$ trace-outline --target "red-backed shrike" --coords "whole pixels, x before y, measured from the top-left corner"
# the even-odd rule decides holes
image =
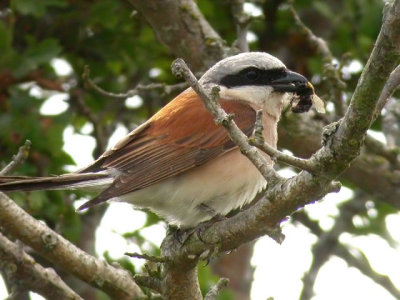
[[[242,154],[229,138],[224,128],[216,125],[211,114],[206,110],[200,97],[189,87],[170,102],[146,122],[133,131],[89,166],[79,172],[55,177],[32,178],[22,177],[0,177],[0,191],[77,188],[99,188],[100,194],[79,208],[84,209],[111,199],[128,202],[140,209],[150,209],[172,224],[187,228],[209,219],[218,214],[223,215],[253,200],[258,192],[266,186],[266,181],[250,161]],[[277,145],[277,126],[285,100],[297,98],[298,102],[292,111],[301,112],[309,110],[314,91],[307,79],[301,75],[288,70],[280,60],[266,53],[254,52],[241,54],[224,59],[209,69],[199,81],[206,89],[218,85],[220,89],[220,103],[227,113],[233,113],[235,122],[245,134],[250,135],[253,130],[257,110],[263,110],[263,133],[265,141],[273,147]]]

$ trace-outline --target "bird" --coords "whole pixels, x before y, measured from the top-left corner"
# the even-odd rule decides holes
[[[225,129],[215,123],[212,114],[206,110],[201,99],[192,88],[187,88],[145,122],[136,128],[90,165],[74,173],[47,177],[0,176],[0,191],[23,190],[21,191],[56,189],[95,189],[100,193],[77,209],[82,210],[110,200],[128,202],[138,209],[151,211],[157,214],[169,224],[182,228],[191,228],[216,216],[224,216],[233,210],[251,202],[267,185],[267,181],[230,139]],[[199,84],[207,90],[215,86],[219,87],[219,101],[223,109],[229,114],[233,114],[235,123],[248,137],[253,133],[257,110],[262,110],[263,137],[266,143],[275,148],[277,147],[277,126],[283,109],[288,101],[296,104],[291,108],[296,113],[308,111],[313,104],[321,109],[321,105],[312,85],[305,77],[288,69],[279,59],[265,52],[247,52],[224,58],[208,69],[199,80]],[[273,162],[266,153],[262,153],[272,166]]]

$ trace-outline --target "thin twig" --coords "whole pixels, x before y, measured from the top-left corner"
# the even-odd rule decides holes
[[[164,83],[152,83],[145,85],[139,84],[134,88],[125,93],[115,93],[109,92],[98,86],[90,77],[90,68],[86,65],[83,72],[82,77],[87,84],[97,92],[102,95],[113,98],[120,99],[124,99],[138,95],[144,91],[157,90],[162,90],[163,94],[168,95],[177,91],[179,91],[187,87],[189,85],[186,83],[180,83],[171,85],[167,85]]]
[[[357,268],[366,276],[370,278],[375,282],[379,284],[389,292],[396,298],[400,298],[400,292],[398,289],[389,278],[388,276],[377,273],[371,266],[367,258],[360,250],[353,248],[349,250],[349,246],[341,244],[337,239],[341,232],[346,231],[346,228],[339,229],[337,225],[328,232],[324,232],[316,221],[311,220],[305,213],[301,212],[293,215],[292,218],[307,227],[314,234],[319,237],[319,242],[313,247],[317,249],[317,244],[324,243],[324,244],[329,243],[329,245],[319,245],[319,259],[321,260],[316,269],[316,262],[313,262],[309,270],[305,275],[303,279],[304,283],[303,293],[302,299],[309,299],[312,294],[313,283],[316,278],[310,279],[311,273],[316,274],[330,256],[335,255],[345,260],[348,265]],[[365,209],[365,199],[361,199],[362,201],[358,198],[341,206],[339,216],[343,228],[343,222],[348,223],[344,227],[351,226],[351,220],[353,216],[360,212],[360,210]],[[321,259],[320,255],[324,255],[324,259]],[[317,253],[315,253],[314,258],[317,258]],[[353,203],[358,201],[360,203]],[[343,220],[344,217],[347,221]]]
[[[94,131],[93,130],[93,135],[96,140],[96,148],[94,152],[96,157],[103,153],[106,150],[109,134],[106,134],[107,128],[102,124],[101,119],[98,115],[93,112],[85,102],[80,92],[78,91],[73,94],[70,100],[71,102],[75,101],[78,111],[84,116],[92,123]]]
[[[274,160],[281,162],[301,170],[309,171],[312,174],[316,174],[318,171],[314,163],[307,159],[304,159],[288,155],[274,148],[266,143],[259,144],[254,138],[250,137],[248,140],[251,145],[255,146],[270,156]]]
[[[400,291],[398,287],[393,283],[389,276],[378,273],[371,265],[366,256],[363,252],[358,249],[353,247],[349,250],[345,245],[341,245],[334,250],[334,254],[341,258],[345,260],[348,265],[357,268],[361,273],[370,278],[376,283],[377,283],[387,290],[396,299],[400,299]]]
[[[256,114],[256,120],[253,134],[248,140],[249,144],[255,146],[270,156],[272,160],[276,160],[284,163],[299,169],[307,171],[313,174],[317,173],[316,164],[307,159],[303,159],[288,155],[276,149],[265,142],[262,134],[263,128],[261,120],[262,118],[262,110],[258,110]]]
[[[130,257],[142,259],[146,259],[145,260],[157,263],[165,263],[166,261],[167,260],[163,257],[152,256],[145,254],[141,254],[134,252],[135,253],[130,253],[126,252],[124,254]]]
[[[392,149],[400,146],[400,101],[394,101],[394,98],[392,101],[388,101],[385,107],[386,112],[382,117],[382,131],[386,138],[386,143],[387,147]]]
[[[367,135],[365,139],[365,147],[366,145],[368,151],[370,151],[387,159],[392,165],[392,167],[399,168],[400,168],[400,162],[398,158],[400,151],[399,147],[393,148],[389,148],[387,147],[379,141],[372,137],[368,135]]]
[[[303,289],[300,296],[300,300],[310,300],[314,294],[313,289],[317,275],[322,266],[326,263],[340,243],[338,239],[341,233],[348,231],[348,230],[352,225],[352,218],[357,214],[365,210],[365,205],[366,197],[359,197],[348,202],[347,202],[340,207],[340,211],[333,227],[330,231],[320,235],[317,243],[312,247],[313,259],[312,263],[308,271],[304,274],[303,281]]]
[[[378,102],[374,117],[374,120],[378,117],[381,111],[386,104],[388,100],[391,96],[400,86],[400,65],[398,65],[392,72],[389,77],[384,87],[383,88],[380,96]]]
[[[31,146],[31,142],[28,140],[26,140],[23,146],[20,147],[16,155],[14,155],[11,162],[3,168],[0,172],[0,176],[4,176],[9,174],[13,172],[16,169],[25,161],[29,154],[29,151]]]
[[[205,300],[216,300],[221,290],[227,287],[229,283],[229,279],[227,278],[220,278],[216,285],[213,286],[207,293],[204,299]]]

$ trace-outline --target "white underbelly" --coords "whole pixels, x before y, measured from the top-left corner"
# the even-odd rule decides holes
[[[236,149],[208,163],[148,187],[120,197],[116,200],[129,202],[140,208],[146,208],[150,209],[164,218],[170,223],[184,227],[191,227],[196,225],[201,222],[209,219],[213,216],[212,211],[221,215],[225,215],[233,209],[237,208],[253,200],[257,193],[266,186],[266,181],[254,166],[246,157],[241,154],[239,150]]]

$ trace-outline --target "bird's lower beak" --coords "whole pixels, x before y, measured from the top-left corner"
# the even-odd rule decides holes
[[[305,87],[307,87],[312,86],[306,78],[300,74],[290,71],[288,71],[285,76],[275,80],[271,82],[271,86],[273,87],[275,91],[284,92],[289,92],[294,93],[298,92],[303,91]]]
[[[313,105],[319,113],[325,113],[324,103],[315,93],[313,85],[303,76],[297,73],[290,71],[288,71],[285,76],[278,79],[274,80],[271,84],[275,91],[282,92],[286,92],[293,93],[293,97],[291,100],[292,111],[296,113],[300,113],[308,111],[311,107]]]

